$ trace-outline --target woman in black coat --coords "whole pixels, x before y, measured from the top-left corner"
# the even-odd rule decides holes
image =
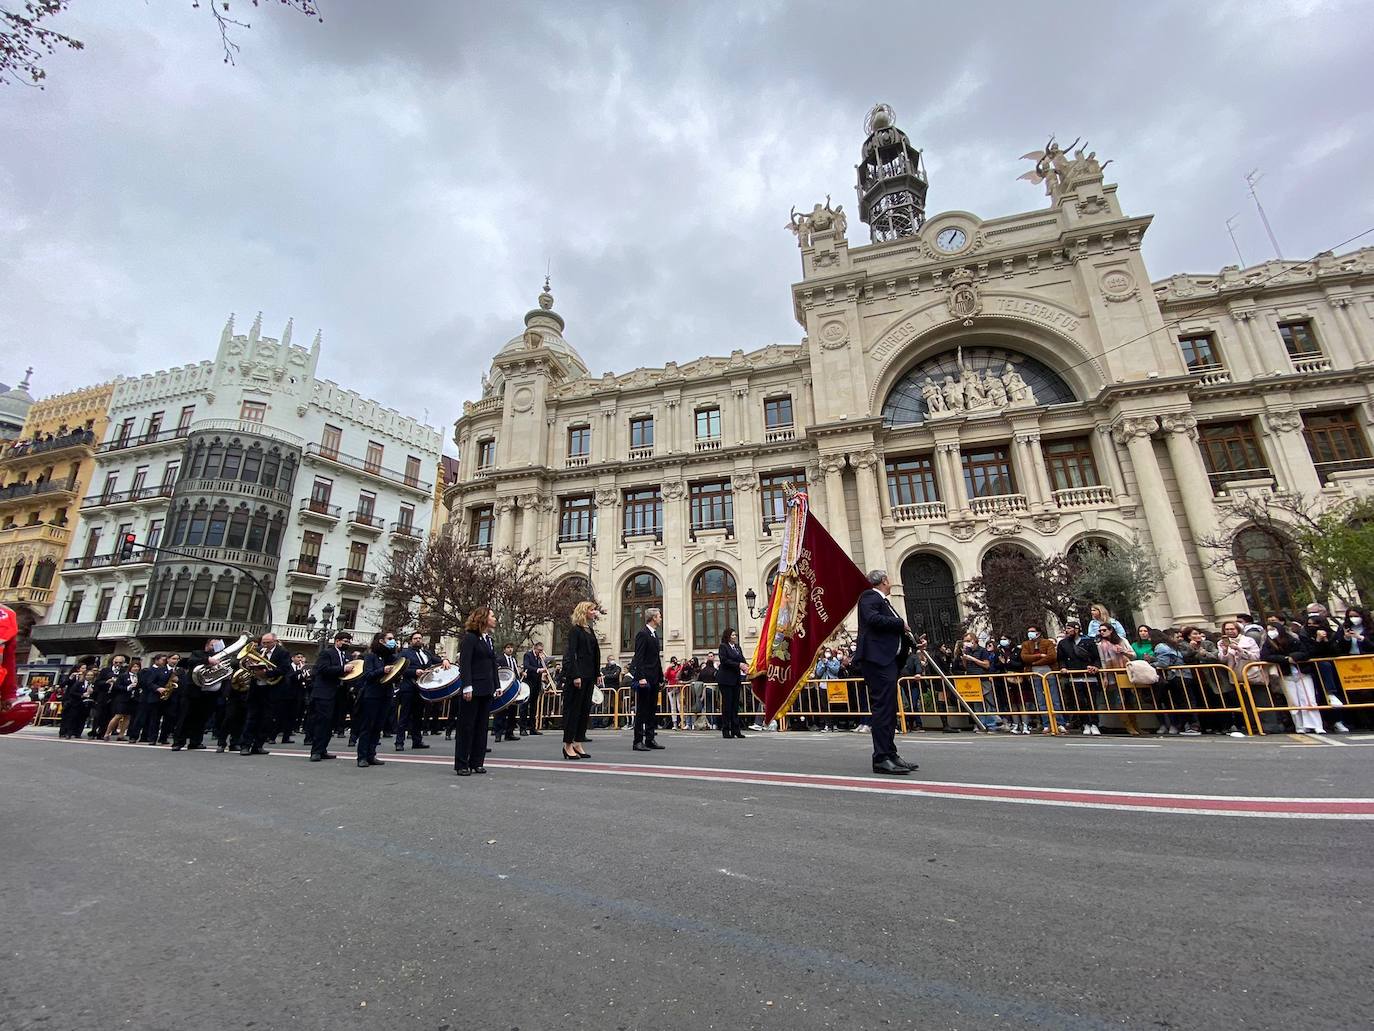
[[[721,700],[721,716],[720,725],[723,737],[727,739],[735,738],[742,739],[746,736],[742,733],[739,712],[742,678],[742,667],[746,659],[739,645],[735,629],[726,627],[718,650],[719,668],[717,675],[717,683]]]
[[[382,681],[387,666],[397,661],[399,654],[399,642],[393,633],[379,632],[373,636],[370,648],[364,659],[364,667],[358,690],[356,745],[357,767],[362,768],[385,764],[375,756],[392,691],[392,685]]]
[[[599,646],[592,628],[601,611],[595,601],[582,601],[577,604],[571,616],[572,624],[561,667],[563,698],[563,759],[574,760],[591,758],[579,742],[585,738],[592,704],[592,693],[599,680],[601,668]]]
[[[459,699],[455,740],[455,771],[458,776],[487,773],[484,763],[487,746],[490,702],[498,687],[496,652],[490,636],[496,625],[495,613],[486,606],[479,606],[471,612],[465,625],[466,630],[460,646],[459,666],[464,686]]]

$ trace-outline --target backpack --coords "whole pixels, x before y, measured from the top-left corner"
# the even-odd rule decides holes
[[[1127,678],[1132,685],[1139,686],[1147,686],[1156,684],[1159,680],[1159,675],[1156,669],[1147,661],[1142,659],[1132,659],[1126,665]]]

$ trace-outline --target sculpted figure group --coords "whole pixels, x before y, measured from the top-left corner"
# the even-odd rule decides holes
[[[961,375],[957,381],[952,375],[945,376],[942,384],[938,384],[928,375],[920,389],[930,417],[985,409],[999,409],[1035,404],[1034,393],[1009,361],[999,377],[990,369],[979,374],[967,366],[961,366]]]

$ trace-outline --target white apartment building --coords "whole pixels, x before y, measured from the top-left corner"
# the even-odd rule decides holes
[[[370,602],[389,551],[420,542],[430,527],[441,439],[437,430],[316,375],[321,345],[318,333],[309,349],[292,344],[290,321],[279,339],[262,336],[260,313],[247,334],[235,334],[232,315],[224,327],[215,359],[119,381],[113,392],[106,440],[100,445],[89,495],[82,500],[75,543],[46,623],[34,629],[33,643],[51,658],[123,650],[134,652],[191,648],[210,636],[233,637],[268,624],[288,644],[310,644],[328,622],[366,632],[379,625],[380,612]],[[132,559],[120,559],[121,544],[130,533],[137,542]]]

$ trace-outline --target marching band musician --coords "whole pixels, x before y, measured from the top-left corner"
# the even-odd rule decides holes
[[[497,659],[491,636],[496,624],[496,614],[488,607],[479,606],[470,613],[465,625],[465,633],[461,643],[459,664],[464,684],[458,709],[457,730],[455,737],[455,771],[458,776],[487,773],[484,760],[487,749],[488,713],[491,700],[497,689]]]
[[[95,739],[104,739],[111,716],[111,682],[123,674],[128,657],[122,654],[114,654],[109,665],[99,669],[95,677],[89,699],[89,708],[91,715],[91,729],[88,737]]]
[[[508,741],[518,741],[521,737],[515,732],[520,720],[520,705],[512,703],[497,714],[492,720],[492,743],[503,740]],[[511,642],[506,642],[503,646],[501,655],[497,660],[498,668],[508,668],[518,679],[520,675],[520,667],[514,655],[515,645]]]
[[[364,668],[359,689],[359,725],[356,732],[357,746],[357,766],[361,768],[384,765],[384,761],[377,758],[376,753],[392,688],[384,679],[387,667],[398,659],[398,640],[392,632],[379,632],[373,636],[369,651],[364,660]]]
[[[208,688],[199,687],[192,679],[192,671],[199,665],[216,665],[226,660],[221,654],[225,648],[224,642],[217,638],[207,640],[204,649],[190,652],[181,662],[178,670],[179,680],[186,687],[186,697],[181,704],[179,717],[173,737],[172,750],[192,750],[205,748],[203,740],[207,723],[217,704],[223,684],[216,684]]]
[[[278,644],[275,634],[268,632],[261,635],[257,651],[266,660],[267,668],[254,669],[252,681],[247,692],[244,723],[240,741],[240,756],[269,754],[263,745],[270,733],[270,705],[275,694],[289,683],[292,670],[289,652]]]
[[[130,730],[130,738],[149,744],[157,744],[159,709],[163,690],[169,681],[172,671],[166,654],[155,654],[151,665],[140,672],[138,679],[138,700],[136,716]]]
[[[601,611],[595,601],[583,600],[576,605],[571,616],[571,626],[562,666],[563,708],[563,759],[574,760],[591,758],[579,742],[585,738],[592,702],[593,689],[598,683],[600,672],[600,655],[599,646],[592,628]]]
[[[430,667],[439,664],[437,656],[424,647],[423,634],[416,632],[410,635],[409,644],[400,654],[407,659],[407,665],[401,674],[401,680],[396,692],[397,706],[395,750],[400,751],[404,749],[405,735],[409,731],[413,749],[426,749],[432,747],[424,742],[422,721],[424,713],[418,681]],[[448,668],[448,662],[442,661],[443,668]]]
[[[189,691],[182,689],[190,685],[189,679],[183,680],[180,654],[173,653],[168,655],[167,666],[169,673],[169,686],[175,682],[177,689],[162,693],[154,719],[159,724],[155,740],[156,744],[169,744],[178,722],[184,701]]]
[[[83,662],[62,680],[62,712],[59,733],[59,738],[79,738],[83,730],[87,713],[85,698],[88,685],[88,666]]]
[[[529,697],[523,708],[521,723],[524,735],[529,736],[543,734],[537,727],[537,716],[539,699],[542,692],[549,685],[550,675],[544,653],[544,648],[541,642],[535,642],[530,650],[525,653],[522,660],[524,680],[529,689]]]
[[[352,643],[352,634],[345,629],[334,634],[332,647],[322,647],[316,661],[310,688],[309,707],[306,720],[306,738],[311,748],[310,762],[316,762],[336,757],[327,751],[334,722],[336,701],[346,664],[345,651]]]
[[[128,730],[135,703],[135,693],[142,668],[140,660],[134,660],[126,667],[117,667],[108,680],[109,690],[109,702],[111,717],[102,735],[106,739],[114,740],[117,733],[122,733],[125,741],[129,740]],[[125,658],[118,655],[116,659]]]

